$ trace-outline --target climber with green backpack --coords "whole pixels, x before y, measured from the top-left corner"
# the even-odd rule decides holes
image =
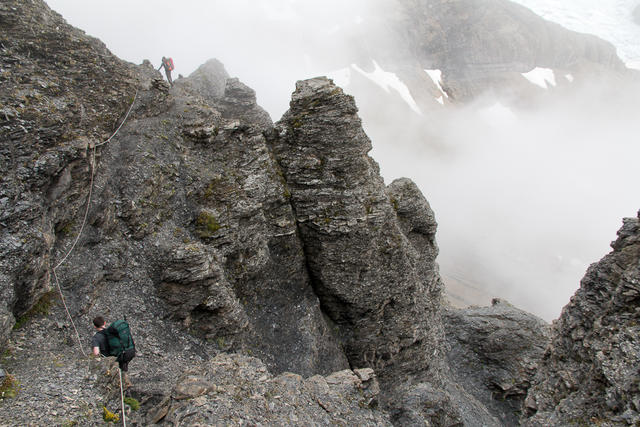
[[[97,331],[92,340],[92,351],[95,356],[101,355],[106,357],[115,356],[121,370],[125,372],[128,370],[128,363],[132,360],[135,355],[135,344],[133,340],[129,326],[126,319],[116,321],[107,327],[106,322],[102,316],[98,316],[93,319],[94,327]]]

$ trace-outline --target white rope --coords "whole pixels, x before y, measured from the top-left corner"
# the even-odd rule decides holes
[[[92,149],[92,154],[90,158],[90,164],[91,168],[90,181],[89,192],[85,211],[83,220],[79,231],[71,247],[67,253],[63,258],[53,269],[54,271],[63,264],[72,252],[80,238],[87,220],[89,210],[92,196],[93,181],[94,177],[95,163],[95,145]]]
[[[119,367],[120,381],[121,401],[122,411],[122,415],[123,427],[126,427],[125,406],[124,403],[123,384],[122,375],[122,371]]]
[[[106,141],[93,145],[89,163],[90,161],[90,177],[89,192],[83,219],[80,229],[71,247],[59,263],[52,269],[56,284],[62,300],[64,307],[78,339],[78,343],[83,354],[86,355],[83,348],[79,334],[72,317],[67,307],[63,293],[57,277],[56,271],[67,259],[73,251],[81,236],[87,221],[89,209],[91,204],[95,170],[95,159],[96,147],[108,143],[119,131],[127,119],[136,100],[138,91],[136,90],[133,100],[124,118],[119,126],[111,136]]]
[[[55,269],[53,269],[53,272],[54,276],[64,307],[73,327],[74,330],[78,341],[78,344],[83,355],[84,356],[86,356],[86,354],[83,347],[81,343],[81,340],[77,329],[66,304],[65,299],[60,286],[59,283],[56,273]]]
[[[118,132],[127,119],[129,115],[136,100],[138,91],[137,89],[136,92],[134,96],[134,98],[123,120],[120,125],[116,130],[106,141],[96,144],[96,146],[100,146],[105,144],[109,142]]]

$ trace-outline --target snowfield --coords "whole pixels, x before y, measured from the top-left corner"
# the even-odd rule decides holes
[[[612,43],[617,48],[618,54],[628,67],[640,69],[640,26],[633,21],[632,14],[634,8],[639,4],[638,0],[512,0],[527,7],[547,20],[555,22],[573,31],[593,34]]]

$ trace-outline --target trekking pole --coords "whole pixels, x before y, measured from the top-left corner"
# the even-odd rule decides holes
[[[124,405],[123,384],[122,375],[122,371],[119,367],[120,381],[121,401],[122,413],[122,417],[123,427],[126,427],[125,406]]]

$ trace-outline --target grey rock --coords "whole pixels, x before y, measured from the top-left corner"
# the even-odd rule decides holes
[[[0,166],[8,172],[0,183],[0,340],[4,349],[2,366],[22,383],[19,395],[0,402],[0,409],[16,425],[81,423],[101,424],[103,405],[113,412],[119,407],[119,376],[112,360],[90,360],[84,357],[93,332],[90,319],[99,313],[111,321],[127,316],[139,350],[124,381],[127,393],[141,400],[140,413],[130,413],[132,424],[166,423],[214,423],[387,425],[400,424],[497,425],[509,419],[503,406],[487,399],[488,390],[500,389],[502,396],[522,399],[539,353],[538,338],[545,328],[503,303],[485,311],[447,313],[449,351],[442,321],[442,283],[438,273],[435,216],[415,184],[404,178],[385,187],[376,163],[367,155],[372,146],[362,128],[354,100],[324,77],[298,82],[289,110],[274,128],[268,115],[256,104],[255,91],[229,75],[215,59],[170,88],[148,61],[137,67],[117,59],[98,41],[69,26],[41,1],[7,0],[0,7],[3,77],[0,120]],[[611,384],[601,402],[622,421],[634,421],[639,401],[624,378],[632,378],[631,367],[610,356],[617,351],[633,361],[634,341],[618,333],[615,347],[599,348],[599,339],[590,344],[602,374]],[[30,310],[58,278],[70,316],[58,301],[39,314]],[[634,303],[633,274],[620,295],[622,309]],[[462,358],[484,366],[477,374],[454,364]],[[541,416],[550,413],[545,400],[529,393]],[[590,59],[610,67],[605,46]],[[115,137],[108,138],[132,105],[131,113]],[[402,64],[406,80],[421,65]],[[29,313],[26,323],[14,331],[15,318]],[[634,252],[621,243],[619,252],[631,258]],[[635,232],[628,223],[622,242]],[[499,58],[511,67],[521,59]],[[584,328],[576,327],[571,336],[580,338]],[[487,331],[485,321],[503,329]],[[599,298],[600,288],[588,301]]]
[[[590,267],[570,303],[565,306],[559,319],[553,326],[552,341],[540,364],[525,403],[527,412],[522,424],[533,426],[544,425],[565,425],[572,422],[599,423],[606,425],[633,425],[640,421],[638,404],[640,397],[638,367],[640,363],[640,329],[638,325],[640,286],[640,211],[638,218],[626,218],[616,241],[611,244],[613,250],[601,260]]]
[[[258,127],[262,130],[266,130],[272,127],[272,121],[267,112],[257,104],[255,91],[247,86],[236,78],[231,78],[226,71],[223,64],[214,58],[202,65],[187,78],[180,81],[180,85],[188,86],[219,110],[224,118],[239,120],[241,124]]]
[[[505,425],[517,425],[520,411],[538,364],[549,342],[549,326],[542,320],[513,306],[502,300],[495,299],[490,307],[474,307],[466,309],[450,309],[445,312],[443,319],[445,326],[448,347],[447,358],[455,383],[461,386],[485,406],[495,418]]]
[[[210,59],[188,76],[188,83],[199,93],[206,99],[210,101],[217,101],[224,97],[227,79],[230,78],[223,64],[216,59]]]
[[[633,19],[636,24],[640,25],[640,4],[638,4],[634,9],[632,13]]]
[[[584,70],[593,65],[598,69],[621,70],[625,67],[611,44],[594,36],[572,32],[556,24],[541,18],[525,7],[509,1],[495,0],[474,1],[470,0],[432,0],[425,2],[414,0],[400,0],[403,12],[397,22],[398,32],[403,30],[408,52],[417,52],[416,58],[422,68],[436,68],[442,70],[444,87],[450,97],[460,101],[472,99],[489,89],[505,95],[514,91],[522,93],[529,85],[519,74],[540,67],[562,70]]]
[[[289,109],[277,126],[277,133],[271,142],[278,162],[282,168],[303,243],[313,285],[325,312],[338,327],[350,365],[372,367],[378,374],[386,397],[395,395],[394,388],[405,385],[405,378],[409,377],[442,386],[443,355],[438,353],[443,343],[443,334],[439,316],[442,288],[435,262],[436,247],[433,238],[435,223],[432,212],[413,184],[407,181],[398,182],[389,191],[397,196],[398,214],[379,174],[378,166],[367,154],[372,145],[362,129],[354,101],[326,78],[316,78],[297,83]]]
[[[273,125],[270,117],[266,111],[257,105],[255,91],[247,86],[236,78],[226,80],[224,97],[222,104],[223,117],[239,118],[242,123],[251,123],[263,130],[270,129]]]
[[[0,101],[5,112],[0,129],[0,165],[6,173],[0,183],[0,195],[4,201],[1,215],[3,223],[0,251],[0,269],[3,273],[0,289],[3,293],[0,338],[4,338],[14,318],[25,314],[50,287],[50,254],[55,242],[55,234],[67,226],[71,232],[70,214],[78,211],[86,199],[86,184],[89,170],[86,160],[86,145],[77,145],[78,140],[106,138],[135,91],[135,78],[130,65],[113,56],[101,42],[68,25],[62,18],[40,2],[10,2],[0,5],[0,13],[5,31],[0,41],[3,47],[1,67],[4,71],[3,89]],[[110,82],[105,85],[96,85],[95,81]],[[11,312],[14,317],[6,317],[5,312]]]
[[[377,380],[371,372],[367,372],[367,379],[363,378],[355,372],[348,370],[337,372],[325,377],[317,375],[306,379],[291,373],[284,373],[274,377],[258,359],[234,355],[222,354],[201,365],[192,367],[179,378],[170,399],[166,399],[148,413],[147,422],[166,424],[179,422],[188,424],[201,423],[212,425],[231,423],[236,424],[277,425],[327,425],[336,424],[374,426],[391,425],[387,414],[375,408],[378,392]]]

